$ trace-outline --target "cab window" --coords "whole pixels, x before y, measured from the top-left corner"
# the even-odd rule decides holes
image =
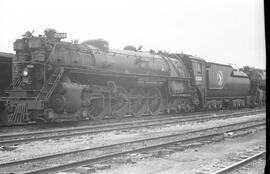
[[[197,74],[202,74],[202,64],[200,63],[195,63],[195,69]]]

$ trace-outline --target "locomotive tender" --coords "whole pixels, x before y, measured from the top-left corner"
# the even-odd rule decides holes
[[[185,54],[171,54],[159,52],[142,52],[131,46],[127,46],[122,50],[110,49],[107,41],[101,39],[85,41],[81,43],[60,41],[66,37],[66,33],[58,33],[53,29],[46,29],[45,35],[33,36],[31,32],[26,32],[21,39],[17,39],[13,45],[16,52],[16,59],[13,63],[13,80],[10,86],[6,91],[6,96],[0,98],[5,106],[5,114],[0,115],[6,122],[0,124],[10,124],[23,122],[31,120],[46,122],[67,120],[90,119],[97,120],[107,116],[120,117],[124,115],[132,115],[136,117],[144,115],[154,115],[165,112],[191,112],[195,110],[204,108],[213,109],[228,107],[238,107],[253,106],[264,101],[265,97],[257,97],[264,94],[265,88],[265,73],[260,73],[261,76],[254,75],[254,71],[248,68],[240,70],[235,70],[231,66],[207,62],[200,58]]]

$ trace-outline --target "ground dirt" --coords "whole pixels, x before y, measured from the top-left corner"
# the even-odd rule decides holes
[[[73,137],[24,143],[14,146],[13,150],[6,151],[0,150],[0,163],[23,159],[27,159],[40,156],[58,153],[72,150],[76,150],[122,142],[138,139],[152,137],[159,135],[167,135],[196,129],[205,128],[232,123],[234,123],[261,118],[265,118],[265,114],[259,114],[242,117],[210,121],[199,123],[193,123],[177,124],[147,128],[143,128],[124,131],[115,131],[90,135],[86,135]],[[207,171],[214,168],[216,164],[223,162],[219,160],[228,158],[237,152],[258,146],[264,146],[265,142],[265,138],[264,131],[262,131],[255,135],[249,135],[249,138],[243,138],[224,141],[217,144],[205,145],[203,147],[192,149],[188,149],[184,151],[171,154],[168,156],[162,156],[158,158],[148,158],[149,155],[145,155],[147,158],[139,158],[135,163],[133,160],[132,164],[123,162],[119,164],[112,165],[110,169],[102,170],[97,170],[97,173],[146,173],[148,174],[153,173],[193,173]]]
[[[231,139],[227,139],[223,141],[204,145],[200,147],[196,147],[187,149],[183,151],[165,155],[158,158],[151,157],[143,158],[140,160],[132,163],[128,161],[126,164],[114,163],[110,169],[104,170],[96,171],[97,174],[202,174],[211,173],[218,170],[222,167],[227,166],[233,163],[231,160],[238,157],[245,152],[253,150],[257,148],[265,149],[265,131],[261,129],[261,131],[241,137]],[[264,169],[263,161],[261,161],[259,167],[257,164],[257,169],[255,170],[251,168],[243,172],[247,173],[258,174],[263,173]]]
[[[86,135],[71,137],[56,139],[54,139],[25,143],[14,146],[14,150],[8,151],[0,151],[0,163],[16,160],[25,159],[46,155],[73,150],[83,149],[92,147],[99,146],[133,140],[142,138],[146,138],[155,136],[160,135],[166,135],[186,131],[202,128],[206,128],[220,125],[239,122],[261,118],[265,118],[265,114],[256,114],[258,115],[253,115],[236,118],[232,118],[223,120],[219,120],[209,121],[201,123],[190,123],[169,125],[165,125],[154,127],[134,129],[126,131],[115,131],[96,134],[90,135]]]

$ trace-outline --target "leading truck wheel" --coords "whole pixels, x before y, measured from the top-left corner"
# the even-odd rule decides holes
[[[162,105],[162,96],[160,90],[157,88],[151,88],[147,90],[148,106],[148,110],[151,115],[156,115],[160,113]]]

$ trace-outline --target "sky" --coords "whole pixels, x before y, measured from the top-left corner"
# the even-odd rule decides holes
[[[200,57],[209,62],[213,62],[225,64],[231,64],[236,67],[249,66],[265,69],[266,65],[264,21],[264,11],[263,0],[23,0],[0,0],[0,52],[14,53],[13,48],[13,42],[26,32],[34,30],[36,35],[44,33],[44,29],[49,28],[53,28],[60,32],[66,32],[68,37],[66,40],[79,39],[79,42],[90,39],[102,38],[108,41],[111,48],[120,49],[127,45],[142,45],[145,52],[150,49],[189,54]]]

